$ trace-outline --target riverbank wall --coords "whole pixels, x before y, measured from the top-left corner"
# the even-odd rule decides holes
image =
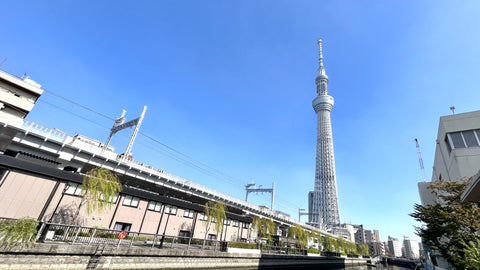
[[[237,268],[254,269],[295,269],[321,266],[336,267],[344,267],[350,265],[365,265],[367,260],[360,258],[325,257],[317,257],[293,255],[258,254],[230,253],[215,251],[209,251],[170,249],[147,248],[139,247],[126,248],[109,246],[93,246],[62,244],[43,244],[39,243],[29,248],[0,249],[0,270],[36,269],[67,269],[71,270],[98,269],[118,270],[123,269],[133,270],[138,269],[220,269]]]

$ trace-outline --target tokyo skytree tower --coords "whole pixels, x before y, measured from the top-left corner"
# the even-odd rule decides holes
[[[314,191],[309,193],[309,223],[317,227],[325,229],[331,228],[336,225],[340,224],[337,193],[334,152],[330,114],[335,100],[328,93],[328,77],[325,72],[323,64],[322,45],[322,40],[318,39],[319,51],[319,64],[318,75],[315,80],[317,90],[317,96],[312,103],[314,109],[317,116],[317,131],[316,164]]]

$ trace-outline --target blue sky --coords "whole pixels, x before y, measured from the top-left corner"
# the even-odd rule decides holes
[[[79,133],[102,141],[106,140],[112,121],[60,99],[54,93],[113,118],[120,116],[122,109],[127,109],[127,119],[137,118],[145,104],[148,108],[141,132],[188,156],[183,156],[140,135],[133,148],[134,158],[240,198],[245,196],[244,184],[251,181],[269,187],[274,180],[276,184],[275,208],[298,218],[298,208],[307,208],[307,193],[313,189],[315,164],[316,116],[310,104],[316,94],[314,81],[318,67],[317,38],[324,39],[324,61],[330,81],[329,92],[335,98],[332,119],[340,213],[342,222],[362,224],[368,229],[379,229],[382,241],[390,235],[401,239],[405,235],[415,239],[413,226],[417,224],[408,215],[419,200],[416,184],[422,179],[414,139],[419,138],[428,180],[431,174],[439,116],[451,114],[449,107],[455,104],[457,113],[478,110],[479,93],[478,84],[480,5],[477,1],[350,1],[134,1],[6,1],[0,6],[1,22],[0,62],[7,58],[1,69],[18,76],[26,73],[48,90],[41,98],[28,118],[51,128],[57,128],[73,135]],[[130,130],[114,136],[111,144],[121,153],[126,147]],[[269,194],[249,195],[249,201],[270,206]],[[209,166],[206,173],[195,168]],[[186,160],[197,165],[185,166]],[[221,173],[229,176],[212,177]]]

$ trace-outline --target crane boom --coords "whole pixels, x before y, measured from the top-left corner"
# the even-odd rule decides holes
[[[417,151],[418,156],[421,170],[422,171],[423,181],[426,182],[425,171],[423,161],[421,154],[420,148],[417,138],[415,138],[416,145]]]

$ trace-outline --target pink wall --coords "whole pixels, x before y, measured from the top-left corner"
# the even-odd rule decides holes
[[[82,207],[79,213],[79,218],[75,219],[75,224],[88,227],[100,227],[113,229],[116,222],[132,224],[131,231],[138,232],[141,228],[141,232],[155,234],[159,226],[158,234],[163,234],[168,218],[168,224],[166,228],[166,235],[173,236],[178,236],[181,231],[192,231],[194,224],[194,219],[196,219],[193,237],[203,239],[206,231],[206,222],[198,219],[198,215],[194,214],[193,218],[186,217],[184,209],[178,208],[177,213],[173,215],[161,214],[165,205],[161,205],[160,212],[147,209],[148,201],[140,199],[137,207],[123,205],[126,196],[122,195],[117,200],[116,204],[101,212],[87,213],[86,205]],[[56,184],[55,180],[13,171],[8,171],[0,182],[0,217],[15,218],[27,217],[38,218]],[[75,214],[82,197],[68,194],[62,194],[65,188],[65,183],[60,183],[41,221],[49,221],[53,215],[52,223],[73,224]],[[236,241],[242,238],[248,238],[248,229],[243,229],[243,222],[238,222],[238,227],[233,226],[233,221],[228,225],[224,225],[223,232],[216,233],[214,223],[207,234],[216,234],[218,239],[230,241]]]
[[[29,217],[37,219],[47,201],[49,196],[55,185],[56,181],[26,174],[18,173],[14,171],[7,171],[4,177],[1,181],[0,196],[0,216],[10,218],[16,218]]]

